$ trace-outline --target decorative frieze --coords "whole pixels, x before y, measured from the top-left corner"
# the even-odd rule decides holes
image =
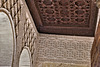
[[[90,63],[90,53],[93,41],[94,38],[92,37],[86,37],[70,36],[56,35],[40,34],[38,45],[37,48],[38,46],[38,54],[37,52],[38,56],[37,54],[38,61],[48,61],[57,62],[72,63],[81,64],[85,64],[89,65]]]

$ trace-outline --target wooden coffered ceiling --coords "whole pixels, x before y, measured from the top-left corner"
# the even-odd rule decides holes
[[[97,16],[98,10],[96,6],[96,5],[93,0],[26,0],[26,2],[28,6],[32,16],[35,22],[37,29],[40,33],[44,33],[57,34],[72,35],[87,36],[94,36],[97,19]]]

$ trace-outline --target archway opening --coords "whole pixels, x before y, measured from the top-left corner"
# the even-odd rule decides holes
[[[30,59],[28,50],[27,49],[23,49],[23,50],[20,57],[19,63],[19,67],[31,67],[30,63]]]
[[[8,17],[4,12],[0,12],[0,67],[11,67],[12,63],[13,51],[13,34],[12,29],[9,18]]]

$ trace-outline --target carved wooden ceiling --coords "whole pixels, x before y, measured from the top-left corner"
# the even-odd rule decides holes
[[[26,0],[26,2],[28,6],[34,20],[37,28],[39,32],[44,33],[58,34],[71,35],[89,36],[94,36],[96,24],[97,18],[98,9],[97,9],[95,4],[94,1],[95,0]]]

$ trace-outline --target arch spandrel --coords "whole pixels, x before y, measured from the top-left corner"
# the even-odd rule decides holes
[[[35,46],[34,48],[34,42],[37,38],[37,35],[38,33],[35,27],[33,19],[32,19],[29,11],[26,4],[25,0],[0,0],[0,12],[3,12],[7,14],[9,18],[10,19],[12,19],[9,21],[12,21],[12,24],[11,24],[13,28],[13,31],[12,29],[14,36],[13,35],[15,43],[14,47],[15,45],[14,50],[16,50],[12,53],[14,53],[13,58],[13,62],[12,67],[18,67],[19,61],[19,57],[22,50],[24,46],[27,46],[28,46],[31,53],[31,58],[33,58]],[[34,62],[32,61],[31,63],[33,64]],[[27,45],[26,44],[26,42],[28,42]],[[29,40],[26,39],[28,38]]]

